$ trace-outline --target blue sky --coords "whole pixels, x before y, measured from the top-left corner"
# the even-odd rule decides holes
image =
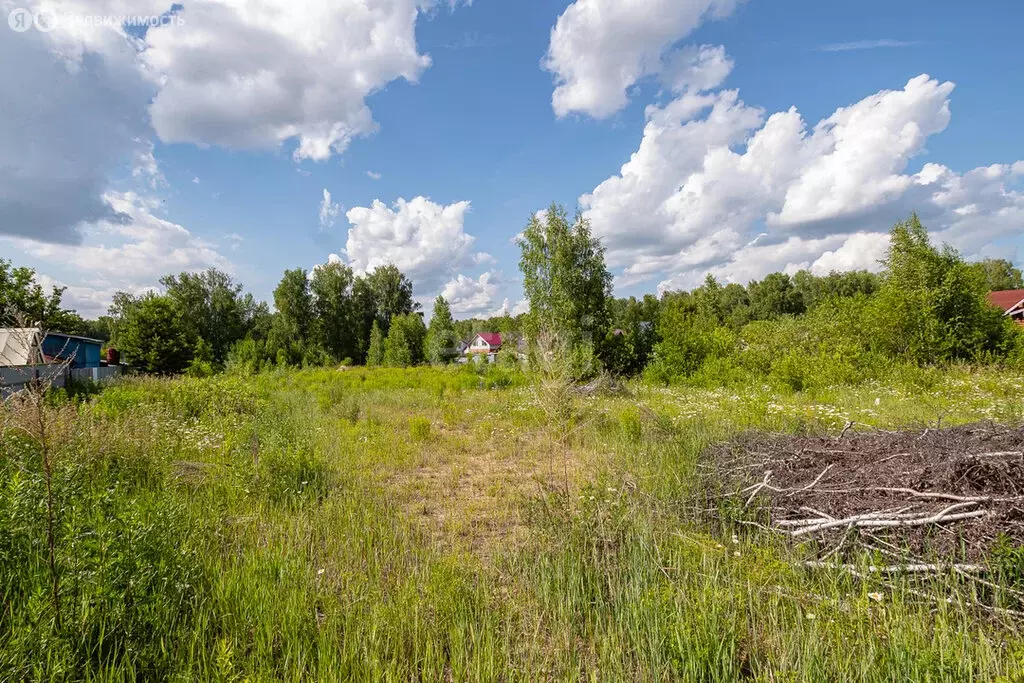
[[[180,8],[181,22],[143,31],[112,25],[82,27],[72,17],[54,31],[0,34],[0,104],[15,114],[0,122],[0,204],[0,253],[69,288],[68,300],[91,316],[101,312],[116,289],[145,290],[166,272],[215,266],[228,270],[259,297],[268,299],[283,270],[341,258],[358,269],[391,260],[413,274],[418,298],[446,293],[461,317],[523,308],[513,236],[550,201],[582,207],[607,246],[619,295],[694,285],[709,271],[724,280],[747,281],[774,270],[874,267],[890,222],[917,209],[936,236],[972,256],[1020,257],[1024,228],[1024,137],[1020,133],[1024,52],[1015,46],[1024,6],[1011,2],[849,2],[696,0],[515,2],[496,0],[434,4],[402,0],[281,3],[278,18],[237,11],[221,0],[202,0]],[[66,12],[119,15],[116,0],[87,0]],[[161,15],[170,4],[144,0],[130,10]],[[387,38],[384,47],[360,49],[372,34]],[[323,132],[334,123],[350,131],[344,136]],[[36,97],[26,97],[26,83],[42,84]],[[5,15],[16,5],[0,0]]]

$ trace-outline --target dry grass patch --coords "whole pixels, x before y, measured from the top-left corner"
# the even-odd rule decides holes
[[[399,471],[387,478],[386,485],[405,515],[424,530],[439,545],[467,550],[484,559],[491,557],[496,550],[519,547],[528,536],[524,505],[529,500],[554,490],[574,494],[591,470],[586,455],[578,451],[558,448],[543,433],[528,433],[513,437],[496,429],[488,439],[479,440],[448,427],[438,436],[423,444],[413,467]]]

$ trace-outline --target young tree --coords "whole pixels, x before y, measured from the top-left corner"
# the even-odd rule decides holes
[[[125,310],[117,329],[116,344],[130,364],[146,372],[165,374],[177,373],[186,369],[192,360],[197,340],[184,320],[178,307],[170,298],[150,293],[136,301]]]
[[[603,245],[591,232],[589,223],[579,212],[571,225],[564,208],[553,203],[542,220],[534,215],[517,241],[521,250],[520,269],[523,274],[524,291],[530,304],[530,312],[527,318],[527,334],[534,340],[542,330],[570,345],[585,341],[594,344],[603,340],[608,326],[607,302],[611,295],[612,277],[605,265]]]
[[[1000,311],[987,303],[988,287],[982,272],[964,262],[958,253],[946,244],[941,251],[933,247],[926,231],[915,214],[908,220],[895,225],[890,235],[890,246],[884,263],[883,284],[877,296],[873,297],[870,316],[873,329],[872,339],[880,350],[922,363],[958,359],[975,359],[987,353],[1004,355],[1016,336],[1011,322],[1005,320]]]
[[[190,329],[190,333],[203,341],[209,349],[212,363],[223,365],[232,346],[250,331],[259,306],[250,294],[243,294],[241,285],[234,282],[231,276],[214,268],[199,273],[182,272],[178,275],[167,275],[159,280],[165,288],[167,297],[178,307],[185,325]]]
[[[390,366],[401,366],[416,365],[424,360],[424,342],[426,335],[426,328],[420,315],[415,312],[394,317],[391,326],[384,343],[384,364]]]
[[[431,363],[438,364],[451,362],[455,356],[456,335],[449,305],[442,295],[435,299],[432,316],[427,335],[426,348],[426,358]]]
[[[385,339],[378,323],[375,319],[372,324],[366,361],[366,365],[372,367],[380,366],[384,364],[385,356]]]

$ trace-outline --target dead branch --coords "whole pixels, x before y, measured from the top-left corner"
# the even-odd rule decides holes
[[[874,565],[863,566],[854,564],[831,563],[822,561],[804,561],[803,566],[810,568],[839,570],[877,574],[922,573],[937,573],[951,570],[967,574],[986,571],[984,566],[972,564],[954,564],[948,565],[940,564],[916,563],[885,565],[878,566]]]
[[[952,505],[936,514],[927,517],[905,518],[895,516],[888,518],[878,518],[875,512],[821,523],[808,526],[789,532],[791,536],[795,537],[826,530],[831,528],[844,526],[861,527],[910,527],[982,517],[991,514],[986,510],[980,510],[951,514],[955,510],[977,504],[972,501]]]
[[[825,475],[834,465],[834,463],[829,463],[811,483],[801,488],[792,490],[787,494],[790,496],[809,490],[819,483]]]

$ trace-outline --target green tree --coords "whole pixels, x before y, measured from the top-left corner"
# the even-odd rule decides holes
[[[617,328],[609,331],[602,345],[603,352],[602,356],[606,369],[614,375],[624,376],[635,373],[638,365],[637,356],[633,342],[633,336],[621,328]]]
[[[231,276],[213,267],[203,272],[197,273],[182,272],[178,275],[167,275],[160,280],[166,291],[166,295],[178,307],[185,325],[189,328],[192,335],[204,341],[209,350],[210,361],[217,365],[223,365],[232,346],[247,335],[252,327],[259,305],[250,294],[243,294],[242,286],[234,282]]]
[[[359,318],[353,295],[354,278],[351,268],[339,262],[332,262],[313,269],[310,285],[313,301],[313,310],[322,345],[331,355],[336,362],[347,358],[354,360],[360,358]]]
[[[608,328],[608,300],[611,296],[612,278],[604,262],[605,251],[599,239],[592,235],[589,223],[579,211],[570,225],[565,208],[552,204],[542,220],[533,215],[518,241],[521,250],[520,269],[523,275],[524,291],[531,307],[526,322],[526,333],[535,341],[541,331],[558,339],[560,345],[572,346],[584,342],[598,344],[603,340]]]
[[[648,361],[657,340],[656,329],[660,306],[660,301],[654,295],[648,294],[639,300],[633,297],[609,300],[611,324],[602,349],[602,356],[609,370],[618,374],[635,374],[641,371]],[[622,331],[621,335],[614,334],[616,330]]]
[[[424,359],[424,343],[426,335],[426,328],[423,322],[422,316],[417,313],[409,313],[393,317],[391,327],[384,342],[384,365],[399,367],[420,364]]]
[[[36,274],[33,269],[25,267],[13,267],[9,260],[0,259],[0,324],[5,325],[41,325],[44,329],[61,331],[71,333],[80,333],[84,331],[85,325],[81,317],[73,311],[62,307],[62,297],[67,288],[54,286],[47,290],[36,281]]]
[[[369,344],[366,359],[366,364],[371,367],[376,367],[384,364],[385,356],[385,338],[378,323],[375,319],[372,324],[371,332],[369,338]]]
[[[380,266],[367,275],[365,279],[373,298],[375,310],[375,316],[385,334],[389,331],[392,319],[396,316],[408,314],[418,310],[420,305],[413,301],[413,283],[395,265]]]
[[[426,349],[426,359],[431,363],[438,364],[451,362],[456,355],[455,348],[457,341],[455,333],[454,324],[449,305],[442,295],[435,299],[431,320],[427,334]]]
[[[864,270],[844,272],[838,272],[834,271],[825,276],[817,276],[806,270],[800,270],[792,278],[794,288],[800,295],[805,307],[809,310],[832,298],[843,297],[852,297],[861,294],[870,295],[877,291],[881,283],[879,276]]]
[[[805,305],[801,294],[793,285],[792,279],[784,273],[771,273],[760,281],[752,281],[747,288],[752,312],[755,319],[764,320],[773,319],[783,315],[799,315],[805,311]]]
[[[666,383],[679,378],[687,377],[697,371],[707,358],[725,356],[732,352],[735,344],[735,334],[719,325],[719,321],[705,310],[699,310],[692,297],[684,294],[667,297],[663,300],[658,323],[658,335],[660,340],[654,347],[654,360],[648,368],[648,373],[652,378]]]
[[[352,359],[358,363],[363,363],[369,350],[370,336],[373,324],[376,320],[376,306],[371,286],[365,277],[355,277],[352,289],[353,324],[353,335],[356,341],[356,354]]]
[[[883,286],[872,300],[871,313],[872,339],[881,351],[922,363],[959,359],[969,360],[981,358],[988,354],[1005,355],[1017,337],[1011,323],[1003,318],[1001,312],[987,303],[988,286],[983,271],[964,262],[958,253],[946,244],[940,251],[932,245],[926,231],[915,214],[906,221],[896,224],[890,234],[890,246],[884,263]]]
[[[275,307],[285,326],[299,338],[306,341],[310,336],[314,319],[312,298],[309,287],[309,280],[304,269],[285,270],[281,280],[273,294]]]
[[[117,329],[116,343],[126,360],[132,365],[146,372],[165,374],[177,373],[186,369],[192,360],[197,340],[184,320],[182,313],[176,303],[167,297],[149,293],[126,308]]]
[[[998,291],[1024,289],[1024,278],[1021,270],[1015,267],[1010,261],[1003,259],[985,259],[973,265],[983,276],[987,288],[991,291]]]
[[[412,365],[412,352],[403,327],[399,325],[393,325],[386,338],[384,344],[384,354],[383,365],[390,367],[406,367]]]
[[[317,356],[313,336],[314,317],[313,303],[306,271],[302,269],[285,270],[280,283],[274,291],[274,302],[276,310],[267,341],[267,350],[278,365],[297,365],[305,363]]]

